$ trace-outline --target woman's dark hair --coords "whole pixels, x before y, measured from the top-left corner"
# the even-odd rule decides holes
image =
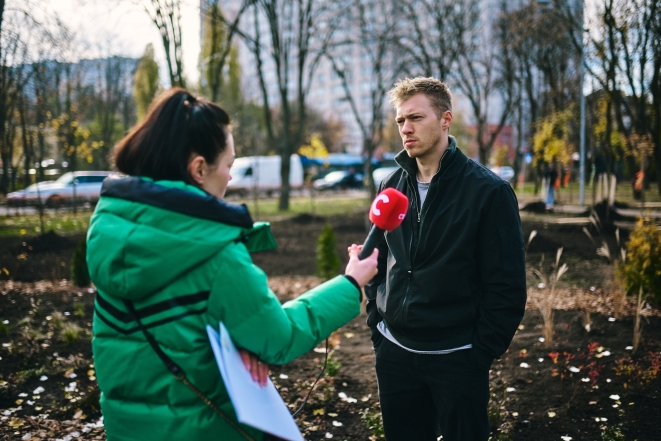
[[[164,92],[153,102],[149,111],[144,120],[133,128],[115,147],[114,156],[116,168],[121,172],[128,175],[149,177],[155,180],[177,180],[190,183],[187,167],[191,154],[200,154],[210,164],[214,164],[221,153],[225,150],[227,143],[228,128],[230,121],[228,114],[216,104],[195,97],[182,88],[173,88]]]

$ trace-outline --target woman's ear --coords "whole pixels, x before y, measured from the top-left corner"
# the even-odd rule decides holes
[[[188,172],[191,179],[194,183],[200,186],[203,184],[206,172],[206,161],[204,157],[200,155],[196,155],[189,161],[188,168]]]

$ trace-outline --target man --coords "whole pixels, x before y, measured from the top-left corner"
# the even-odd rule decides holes
[[[401,226],[385,235],[386,241],[380,246],[378,274],[366,287],[368,320],[376,355],[376,369],[385,434],[388,441],[416,441],[437,440],[437,427],[446,441],[488,440],[489,432],[487,409],[489,398],[489,370],[492,360],[505,352],[523,316],[526,300],[524,245],[516,197],[508,183],[467,157],[457,148],[455,138],[449,135],[452,119],[451,95],[446,85],[435,78],[418,78],[400,80],[389,93],[404,148],[395,158],[400,168],[383,180],[379,190],[392,186],[409,197],[409,211]]]

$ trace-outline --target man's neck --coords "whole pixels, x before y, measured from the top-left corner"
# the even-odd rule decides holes
[[[428,155],[416,158],[417,170],[417,177],[418,181],[423,183],[430,182],[433,177],[437,172],[439,168],[441,158],[449,146],[449,137],[444,137],[437,148],[430,151]]]

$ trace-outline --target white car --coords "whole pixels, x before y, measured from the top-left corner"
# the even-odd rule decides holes
[[[375,169],[372,174],[375,186],[378,187],[382,180],[395,171],[400,168],[398,166],[388,166]]]
[[[48,207],[56,208],[65,204],[73,201],[75,191],[77,203],[83,203],[87,202],[94,204],[98,201],[103,181],[110,176],[118,176],[117,173],[106,171],[82,171],[80,172],[68,172],[55,181],[47,181],[31,185],[24,190],[14,192],[7,194],[7,204],[13,206],[40,205],[40,201]]]
[[[502,179],[507,181],[510,182],[514,176],[514,171],[512,167],[508,166],[494,166],[496,167],[491,167],[490,170]]]

